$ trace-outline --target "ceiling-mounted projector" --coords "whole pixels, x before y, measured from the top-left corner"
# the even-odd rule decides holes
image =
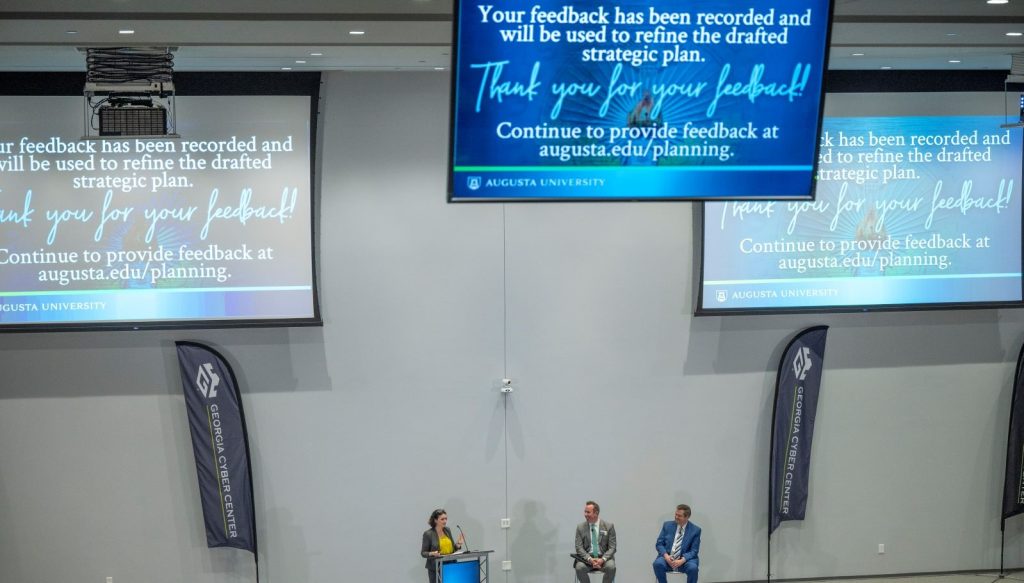
[[[1009,101],[1008,94],[1010,84],[1024,84],[1024,53],[1016,53],[1011,55],[1011,68],[1010,73],[1004,82],[1004,101]],[[1024,128],[1024,94],[1021,94],[1020,99],[1018,121],[1013,123],[1008,122],[1000,125],[1001,128]],[[1004,111],[1004,117],[1005,121],[1009,119],[1008,111]]]
[[[162,98],[165,94],[156,89],[133,92],[126,91],[120,87],[112,91],[99,87],[91,87],[91,93],[97,100],[94,110],[94,121],[98,120],[98,124],[95,128],[99,137],[125,137],[166,136],[170,134],[168,120],[168,109]]]
[[[148,137],[178,137],[175,130],[174,87],[172,80],[173,64],[172,47],[121,47],[121,48],[86,49],[87,73],[84,91],[85,101],[85,138]]]

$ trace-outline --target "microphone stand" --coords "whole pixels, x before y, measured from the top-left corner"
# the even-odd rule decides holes
[[[460,525],[457,524],[456,526],[459,531],[461,536],[462,536],[464,544],[464,550],[467,552],[471,552],[468,544],[468,540],[465,536],[463,530],[462,530]]]

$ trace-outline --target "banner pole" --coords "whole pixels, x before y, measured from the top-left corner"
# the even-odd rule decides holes
[[[259,583],[258,546],[257,524],[255,510],[255,501],[252,466],[252,457],[250,448],[249,437],[240,388],[233,369],[224,357],[215,350],[209,347],[207,348],[222,360],[226,365],[232,381],[239,411],[238,412],[243,438],[244,449],[246,456],[246,467],[249,477],[248,489],[251,504],[252,540],[254,562],[256,579],[256,583]]]
[[[769,528],[767,542],[767,577],[766,579],[767,583],[771,583],[771,533]]]
[[[995,583],[1005,578],[1004,567],[1004,556],[1005,534],[1005,518],[1001,518],[1000,525],[1000,563],[999,572],[996,578],[991,583]]]
[[[1004,558],[1005,536],[1005,520],[1001,520],[1001,530],[1000,561],[1000,566],[998,579],[1001,579],[1005,577],[1004,566]]]
[[[773,500],[772,478],[774,466],[774,453],[775,431],[776,415],[778,395],[778,379],[777,377],[774,395],[772,409],[770,438],[769,443],[769,456],[767,488],[767,557],[766,582],[771,583],[771,538],[772,532],[773,510],[772,506]]]
[[[773,530],[772,526],[774,517],[773,504],[773,481],[776,422],[781,375],[781,366],[777,372],[773,398],[769,447],[769,456],[767,488],[767,511],[768,515],[767,532],[767,557],[766,582],[771,583],[771,537]],[[781,358],[785,358],[786,353],[800,335],[799,332],[784,349]]]
[[[775,394],[775,400],[773,407],[771,427],[771,435],[769,443],[769,465],[767,491],[768,496],[767,505],[768,516],[767,531],[767,561],[766,582],[771,583],[771,542],[773,513],[772,504],[773,500],[772,483],[772,473],[774,466],[775,419],[776,413],[778,392],[778,388],[776,385]]]

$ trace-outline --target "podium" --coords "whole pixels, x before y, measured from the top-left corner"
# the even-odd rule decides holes
[[[470,551],[437,557],[434,560],[435,569],[437,574],[437,583],[487,583],[489,574],[488,557],[494,550],[486,550],[484,551]]]

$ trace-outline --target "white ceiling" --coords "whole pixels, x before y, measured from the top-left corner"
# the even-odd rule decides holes
[[[100,46],[176,46],[175,71],[276,71],[288,66],[295,70],[430,70],[449,66],[452,10],[452,0],[219,0],[0,0],[0,71],[84,71],[84,60],[77,47]],[[830,69],[1009,69],[1011,53],[1024,52],[1024,37],[1008,37],[1007,32],[1024,32],[1024,0],[1011,0],[1005,5],[992,5],[983,0],[836,0]],[[134,35],[120,35],[118,29],[135,29]],[[350,35],[351,30],[364,31],[363,35]]]

